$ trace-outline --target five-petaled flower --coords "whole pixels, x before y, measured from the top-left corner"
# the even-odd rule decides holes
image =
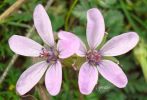
[[[103,17],[101,13],[98,9],[94,8],[91,9],[87,11],[87,28],[86,32],[88,44],[90,48],[87,50],[85,45],[84,45],[82,41],[81,41],[79,50],[77,53],[77,55],[84,57],[86,57],[86,61],[87,60],[81,67],[79,73],[78,81],[79,87],[81,93],[87,95],[91,93],[97,83],[98,79],[98,72],[105,78],[116,86],[120,88],[124,88],[127,84],[128,81],[126,76],[122,70],[117,64],[112,61],[104,59],[104,56],[117,56],[125,53],[129,51],[133,48],[135,47],[139,40],[139,36],[134,32],[130,32],[119,35],[114,37],[107,42],[100,50],[96,50],[96,49],[100,44],[101,43],[105,33],[105,28],[104,21]]]
[[[49,18],[45,10],[41,4],[37,5],[34,11],[33,17],[34,19],[34,23],[37,30],[37,31],[44,42],[44,43],[48,45],[48,48],[46,48],[42,46],[36,42],[28,38],[21,36],[17,35],[13,35],[9,40],[9,45],[12,51],[13,51],[18,54],[25,56],[35,57],[39,57],[43,60],[33,65],[25,71],[22,74],[18,80],[16,85],[16,89],[19,94],[22,95],[26,94],[29,91],[36,85],[44,74],[46,71],[45,78],[45,85],[48,91],[51,95],[57,95],[59,92],[61,87],[62,79],[62,68],[60,60],[68,57],[72,55],[78,50],[79,46],[79,41],[77,37],[71,33],[70,32],[60,31],[58,34],[59,39],[57,45],[56,47],[56,45],[53,34],[51,23]]]

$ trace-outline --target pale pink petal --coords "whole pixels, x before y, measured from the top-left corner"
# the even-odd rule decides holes
[[[98,77],[98,72],[96,67],[91,65],[87,62],[85,62],[81,67],[79,73],[78,82],[80,91],[82,94],[89,95],[92,91],[97,83]]]
[[[66,40],[71,40],[69,39],[75,40],[73,39],[79,40],[79,38],[74,34],[70,32],[64,31],[59,31],[58,34],[59,39]]]
[[[42,61],[42,62],[37,63],[33,65],[21,74],[21,75],[17,82],[16,87],[17,92],[21,95],[24,95],[25,94],[33,88],[39,81],[45,72],[48,66],[48,62],[47,64],[46,61]]]
[[[128,80],[125,74],[119,66],[113,62],[109,60],[102,60],[99,64],[97,68],[98,68],[99,73],[106,79],[116,86],[120,88],[123,88],[127,85],[128,81]]]
[[[132,49],[136,46],[139,40],[139,35],[138,37],[137,33],[133,32],[129,32],[127,33],[126,33],[116,36],[111,39],[104,45],[100,51],[103,56],[115,56],[120,55],[126,53]]]
[[[66,58],[71,56],[75,53],[76,53],[79,48],[80,44],[79,42],[79,38],[73,34],[69,32],[62,31],[61,30],[58,34],[60,40],[58,41],[57,48],[59,52],[59,57],[62,58]]]
[[[101,13],[98,9],[94,8],[93,8],[89,10],[88,9],[87,16],[87,31],[86,29],[88,43],[91,49],[95,49],[101,42],[103,38],[105,32],[105,28],[104,19]]]
[[[44,8],[40,3],[39,5],[37,5],[34,11],[33,17],[34,19],[34,24],[37,30],[37,31],[42,39],[43,39],[44,42],[50,46],[54,46],[54,40],[53,33],[52,29],[51,22],[48,15],[47,14]]]
[[[45,78],[45,85],[49,93],[54,96],[58,94],[60,92],[62,80],[62,67],[60,62],[58,60],[57,63],[54,64],[50,66],[46,73]]]
[[[80,44],[78,51],[76,53],[78,56],[83,57],[86,55],[87,50],[85,45],[79,38]]]
[[[11,36],[8,42],[9,42],[9,47],[10,45],[11,50],[20,55],[26,56],[30,56],[37,57],[40,55],[41,51],[41,50],[43,47],[41,45],[34,41],[26,37],[17,35],[12,35],[14,36]]]

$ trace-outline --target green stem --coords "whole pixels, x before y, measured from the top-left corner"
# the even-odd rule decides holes
[[[128,20],[132,26],[132,27],[135,31],[139,33],[140,32],[140,28],[139,30],[137,26],[136,27],[136,22],[135,24],[131,17],[130,13],[127,11],[126,6],[123,0],[120,0],[120,4],[125,15]]]
[[[132,15],[132,19],[133,17],[135,21],[136,19],[136,23],[137,22],[141,25],[147,30],[146,24],[144,24],[144,23],[140,18],[133,14]]]
[[[16,26],[26,28],[32,28],[30,26],[22,23],[12,22],[8,22],[5,24]]]
[[[74,1],[71,6],[67,14],[65,21],[65,30],[68,31],[68,27],[69,29],[68,25],[69,26],[68,24],[69,18],[71,14],[73,9],[77,3],[78,1],[79,0],[74,0]]]

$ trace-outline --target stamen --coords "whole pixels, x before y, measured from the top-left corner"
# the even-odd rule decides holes
[[[96,65],[100,62],[101,58],[101,56],[99,52],[95,50],[93,51],[91,51],[87,52],[86,58],[90,64],[92,64]]]
[[[58,58],[58,54],[56,50],[53,48],[49,48],[48,50],[44,48],[42,48],[42,52],[41,52],[39,57],[44,58],[45,58],[47,63],[55,63],[56,62]]]
[[[49,56],[49,52],[44,48],[42,48],[42,52],[40,53],[40,57],[48,57]]]

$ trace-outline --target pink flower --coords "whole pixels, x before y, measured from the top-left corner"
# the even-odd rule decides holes
[[[37,31],[44,42],[44,43],[48,45],[48,48],[46,48],[42,46],[36,42],[28,38],[21,36],[17,35],[13,35],[9,40],[9,44],[11,49],[16,53],[24,56],[37,57],[43,58],[41,59],[43,60],[33,65],[25,71],[22,74],[18,80],[16,85],[16,89],[19,94],[22,95],[26,94],[29,91],[37,84],[44,74],[46,71],[45,78],[45,85],[48,91],[51,95],[57,95],[59,92],[61,87],[62,79],[62,66],[60,60],[68,57],[72,55],[78,50],[79,46],[79,41],[77,37],[71,33],[63,31],[58,32],[58,36],[60,40],[58,40],[57,47],[54,40],[52,28],[50,20],[45,10],[41,4],[37,5],[36,7],[33,15],[34,19],[34,23],[37,30]]]
[[[126,76],[120,67],[115,63],[109,60],[104,59],[104,56],[115,56],[123,54],[129,51],[133,48],[135,47],[139,40],[139,36],[134,32],[130,32],[119,35],[114,37],[107,42],[100,50],[96,50],[96,49],[100,44],[101,43],[105,33],[105,28],[104,21],[103,17],[101,13],[98,9],[94,8],[87,11],[87,28],[86,32],[87,34],[87,38],[88,44],[90,48],[87,50],[85,45],[84,45],[82,41],[79,49],[77,53],[77,55],[81,56],[86,58],[87,61],[81,66],[79,73],[78,81],[79,87],[81,93],[87,95],[91,93],[97,83],[98,79],[98,72],[106,79],[119,88],[124,88],[127,84],[128,81]]]

